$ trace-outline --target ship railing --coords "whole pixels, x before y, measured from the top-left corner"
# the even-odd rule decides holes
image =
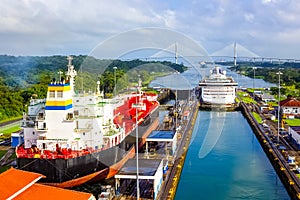
[[[122,105],[124,101],[123,98],[114,98],[112,99],[103,99],[102,98],[101,103],[112,104],[121,104]]]
[[[74,131],[77,132],[86,132],[91,130],[92,128],[93,127],[89,127],[85,128],[75,128]]]
[[[72,118],[74,119],[63,119],[63,122],[72,122],[76,119]]]
[[[105,131],[108,131],[102,135],[104,136],[108,136],[108,137],[112,136],[116,136],[117,135],[122,134],[122,131],[118,130],[119,129],[110,128],[110,129]]]
[[[78,115],[74,117],[77,119],[91,119],[96,118],[99,116],[95,115]],[[74,119],[75,118],[71,119],[74,120]]]
[[[17,157],[20,158],[31,158],[50,159],[66,159],[78,157],[90,154],[96,152],[104,150],[104,148],[95,149],[89,148],[84,149],[80,150],[73,150],[69,148],[60,148],[55,151],[45,150],[40,150],[36,148],[30,148],[26,149],[22,147],[17,147],[16,152]]]

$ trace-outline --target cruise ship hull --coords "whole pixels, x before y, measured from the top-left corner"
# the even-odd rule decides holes
[[[203,103],[215,105],[217,106],[218,105],[222,106],[226,105],[230,105],[234,103],[235,102],[234,97],[225,97],[221,98],[207,97],[202,97],[202,99]]]
[[[236,103],[228,104],[218,104],[206,102],[200,102],[200,109],[207,110],[223,110],[228,111],[235,110],[237,108],[237,104]]]
[[[200,107],[205,108],[218,108],[233,109],[237,106],[236,105],[234,97],[227,97],[220,99],[213,98],[201,97],[200,102]]]

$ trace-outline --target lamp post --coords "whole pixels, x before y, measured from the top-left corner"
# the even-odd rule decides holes
[[[140,194],[139,181],[139,160],[138,155],[139,157],[138,148],[138,110],[139,106],[138,97],[138,95],[140,99],[141,97],[139,96],[141,91],[141,86],[140,75],[138,75],[139,79],[138,77],[138,84],[137,91],[138,89],[136,96],[136,172],[137,188],[137,200],[141,199],[140,198]]]
[[[175,119],[175,132],[177,128],[177,122],[178,113],[177,109],[178,111],[177,104],[178,99],[177,94],[177,88],[176,88],[175,103],[175,113],[174,111]]]
[[[97,91],[100,96],[101,91],[100,93],[101,87],[100,89],[101,81],[101,74],[99,74],[98,78],[99,76],[99,81],[97,81],[97,86],[98,84]]]
[[[116,95],[116,73],[117,67],[113,67],[114,71],[114,98]]]
[[[258,68],[256,67],[252,67],[254,75],[253,80],[253,101],[255,98],[255,93],[254,95],[255,85],[255,70]]]
[[[282,72],[279,71],[275,74],[277,74],[279,78],[278,83],[278,117],[277,115],[278,119],[278,125],[277,129],[278,127],[277,139],[278,145],[279,143],[279,133],[280,119],[280,75],[282,75]]]

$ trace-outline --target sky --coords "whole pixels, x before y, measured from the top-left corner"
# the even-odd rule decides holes
[[[19,55],[88,55],[100,44],[115,36],[131,30],[150,27],[167,29],[184,35],[202,46],[210,55],[227,47],[235,42],[259,56],[270,57],[300,59],[300,0],[294,0],[174,0],[67,0],[0,0],[0,54]]]

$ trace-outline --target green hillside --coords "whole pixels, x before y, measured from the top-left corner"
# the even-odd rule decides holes
[[[22,113],[27,110],[26,106],[32,96],[39,98],[46,98],[47,86],[53,80],[57,81],[61,78],[65,78],[68,62],[66,56],[45,56],[41,57],[37,56],[14,56],[0,55],[0,122],[12,118],[22,116]],[[117,93],[136,84],[139,76],[145,84],[149,83],[154,77],[168,74],[177,71],[182,72],[187,68],[182,65],[175,64],[170,62],[153,62],[138,60],[127,61],[115,60],[101,60],[86,56],[80,55],[78,56],[73,56],[73,65],[78,74],[76,78],[75,88],[79,93],[80,90],[91,91],[95,91],[97,86],[96,82],[100,80],[102,89],[104,90],[106,97],[110,97],[113,92],[115,76],[117,85]],[[113,67],[117,67],[116,71]],[[60,70],[61,74],[58,73]]]

